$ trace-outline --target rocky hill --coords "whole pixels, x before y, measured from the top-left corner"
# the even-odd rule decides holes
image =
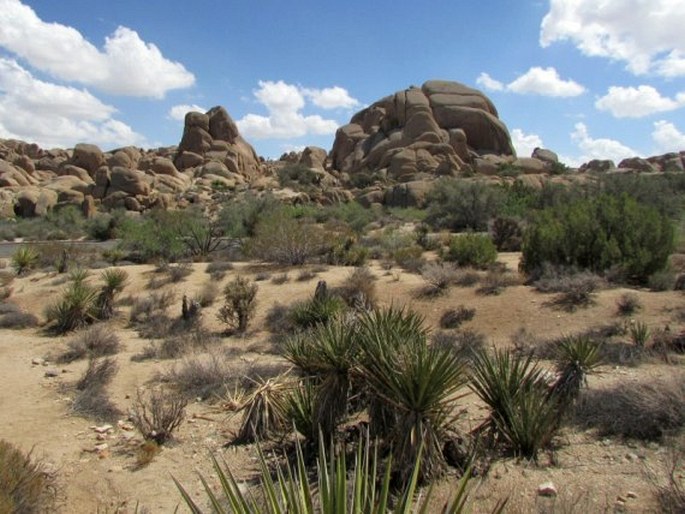
[[[331,151],[309,146],[302,153],[285,155],[277,162],[260,159],[251,145],[242,138],[235,123],[223,107],[217,106],[205,113],[193,112],[187,114],[182,137],[178,146],[146,150],[128,147],[106,152],[92,144],[79,144],[73,149],[42,149],[34,144],[13,140],[0,140],[0,216],[40,216],[61,205],[79,205],[88,216],[98,209],[122,208],[139,212],[155,207],[169,208],[182,207],[189,203],[210,202],[217,191],[270,190],[285,199],[326,203],[357,199],[363,204],[420,205],[437,176],[484,177],[491,181],[521,180],[537,188],[546,180],[567,181],[597,173],[624,171],[652,172],[685,171],[685,151],[645,159],[631,158],[616,164],[607,160],[594,160],[575,170],[566,169],[551,150],[536,149],[531,157],[517,157],[506,126],[499,118],[495,105],[482,93],[457,82],[429,81],[419,87],[410,87],[379,100],[354,115],[348,124],[338,129]],[[297,172],[284,183],[281,171],[287,167],[307,170],[306,188],[299,188]]]

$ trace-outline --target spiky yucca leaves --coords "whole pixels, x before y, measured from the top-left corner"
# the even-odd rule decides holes
[[[81,280],[77,280],[70,283],[64,292],[61,299],[47,307],[45,314],[48,321],[55,323],[55,329],[60,333],[65,333],[82,327],[98,319],[97,297],[98,293],[94,288]]]
[[[97,302],[98,315],[99,319],[104,320],[112,318],[114,314],[114,303],[116,295],[125,289],[128,279],[128,273],[122,269],[108,269],[101,274],[101,278],[104,283],[98,295]]]
[[[318,429],[315,423],[316,413],[316,401],[317,391],[312,379],[304,379],[297,382],[296,384],[284,397],[283,405],[284,409],[284,416],[289,423],[303,436],[310,442],[316,440],[318,433]]]
[[[458,392],[467,382],[464,365],[453,353],[444,348],[428,347],[426,333],[421,324],[421,318],[412,313],[392,309],[388,311],[372,313],[362,320],[361,338],[363,351],[361,372],[373,395],[379,399],[385,418],[380,421],[387,424],[388,413],[393,421],[392,426],[384,426],[386,440],[390,445],[398,478],[403,484],[409,480],[412,462],[419,461],[419,480],[424,481],[440,474],[445,464],[442,452],[442,443],[446,432],[454,417],[453,413]],[[376,422],[381,415],[371,415],[370,423]]]
[[[339,315],[346,310],[346,305],[343,299],[335,295],[326,295],[321,298],[313,298],[294,304],[290,313],[290,317],[292,321],[298,328],[303,329],[311,328],[319,324],[326,324],[330,322]]]
[[[286,344],[285,358],[298,367],[301,372],[316,384],[314,425],[319,427],[326,441],[330,440],[339,424],[348,412],[349,403],[354,387],[354,371],[358,364],[359,348],[355,323],[337,318],[329,323],[318,325],[309,331],[298,335]]]
[[[35,248],[31,246],[21,246],[13,253],[11,261],[13,269],[14,268],[17,275],[23,275],[35,267],[39,259],[39,255]]]
[[[243,415],[240,428],[234,442],[241,444],[250,443],[266,439],[275,432],[282,431],[285,425],[284,395],[288,387],[285,376],[280,376],[264,380],[260,378],[256,380],[256,388],[243,404],[241,408]]]
[[[552,388],[552,393],[558,396],[562,408],[571,405],[576,399],[582,387],[587,384],[587,376],[602,362],[598,344],[586,335],[578,335],[564,338],[559,345],[556,366],[558,377]]]
[[[484,351],[477,352],[472,359],[471,388],[488,406],[491,412],[489,418],[481,428],[491,429],[494,434],[502,437],[515,454],[531,459],[535,459],[539,450],[548,444],[558,426],[557,402],[550,394],[540,369],[531,355],[525,356],[514,354],[508,350],[495,350],[492,355]]]
[[[418,460],[411,464],[410,479],[391,508],[391,460],[382,471],[376,449],[367,438],[359,441],[353,468],[348,467],[344,452],[327,454],[325,446],[321,441],[317,464],[316,481],[311,483],[301,447],[297,445],[297,456],[294,464],[286,467],[278,466],[274,478],[263,452],[259,451],[260,473],[260,484],[255,492],[244,493],[225,461],[221,465],[214,455],[212,461],[217,479],[221,485],[221,496],[217,496],[206,478],[200,475],[213,514],[330,514],[394,514],[427,513],[433,499],[432,488],[418,501],[416,495],[420,468]],[[458,483],[453,498],[440,511],[446,514],[457,514],[469,511],[469,487],[470,473],[465,473]],[[193,514],[202,514],[203,510],[179,482],[173,478],[186,504]],[[501,514],[506,504],[503,500],[492,510],[493,514]]]
[[[415,345],[422,346],[426,344],[428,334],[423,324],[423,318],[417,313],[394,307],[372,311],[359,318],[359,330],[360,346],[367,348],[375,348],[378,353],[393,355],[401,348]],[[396,411],[385,401],[378,397],[375,392],[369,391],[366,400],[369,415],[371,435],[375,437],[383,438],[392,431],[395,424]],[[368,353],[364,352],[361,357],[366,360]],[[386,359],[385,355],[378,358]]]

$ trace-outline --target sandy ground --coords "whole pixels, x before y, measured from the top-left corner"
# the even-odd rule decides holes
[[[181,481],[197,499],[203,500],[198,472],[211,477],[210,452],[222,456],[241,480],[253,477],[257,466],[254,446],[226,446],[239,421],[218,404],[198,401],[189,404],[188,415],[172,444],[166,445],[148,466],[136,467],[136,451],[143,439],[127,425],[125,417],[104,435],[94,429],[103,424],[70,414],[71,386],[86,367],[84,360],[59,366],[53,362],[71,336],[57,337],[39,329],[0,330],[0,437],[51,462],[59,472],[62,512],[77,513],[108,512],[133,512],[137,502],[149,512],[172,512],[181,501],[171,476]],[[484,512],[500,498],[509,497],[509,512],[657,512],[649,473],[662,477],[668,451],[659,445],[599,438],[591,432],[563,429],[552,465],[545,460],[539,465],[508,460],[497,461],[486,478],[474,491],[475,512]],[[373,264],[379,298],[382,304],[406,305],[424,315],[428,326],[436,327],[444,310],[462,304],[476,309],[475,318],[464,327],[486,334],[488,343],[498,347],[510,345],[512,335],[522,328],[539,339],[555,338],[618,320],[615,302],[627,289],[607,289],[598,293],[595,305],[571,313],[549,306],[552,295],[541,294],[524,285],[510,286],[497,296],[478,295],[475,287],[455,287],[438,299],[417,296],[424,283],[421,277],[394,268],[388,272]],[[221,344],[234,350],[236,362],[246,364],[279,361],[264,325],[265,315],[275,302],[286,304],[312,295],[317,280],[326,280],[331,287],[341,284],[352,269],[329,267],[309,281],[296,281],[300,269],[284,269],[237,264],[218,285],[225,283],[238,273],[254,277],[259,271],[274,276],[287,271],[291,280],[278,286],[267,279],[259,282],[257,315],[246,338],[224,337]],[[121,306],[119,316],[111,323],[126,348],[116,356],[120,369],[110,388],[112,399],[123,412],[129,410],[138,389],[149,387],[150,381],[174,365],[174,361],[130,361],[148,342],[128,326],[128,306]],[[46,304],[58,298],[64,287],[61,277],[53,273],[38,272],[14,280],[12,301],[41,317]],[[685,297],[679,292],[655,293],[637,290],[643,309],[637,316],[655,329],[668,325],[673,331],[684,329],[676,315],[685,308]],[[633,367],[606,365],[589,382],[593,389],[628,381],[682,374],[682,364],[667,364],[656,360]],[[180,283],[163,286],[175,292],[178,311],[182,294],[194,295],[210,280],[205,264],[195,264],[191,275]],[[152,266],[126,266],[131,279],[122,296],[143,297],[151,292],[146,285],[153,272]],[[465,399],[465,423],[474,425],[483,417],[483,409],[470,397]],[[537,485],[552,480],[560,492],[555,502],[537,497]],[[222,328],[215,316],[219,302],[202,312],[207,329],[219,334]],[[447,498],[457,479],[450,473],[437,484],[438,499]],[[501,254],[500,259],[511,270],[517,270],[518,254]],[[98,271],[91,272],[92,280],[97,281]],[[57,377],[45,376],[55,370]],[[619,497],[627,501],[616,504]]]

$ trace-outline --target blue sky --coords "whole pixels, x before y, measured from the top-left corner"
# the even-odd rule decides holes
[[[311,144],[331,149],[336,128],[365,106],[396,91],[434,79],[455,80],[480,89],[492,99],[509,129],[520,156],[529,154],[536,145],[551,148],[568,164],[576,165],[593,158],[621,159],[633,155],[645,156],[685,149],[685,6],[684,0],[504,0],[411,2],[404,0],[291,1],[273,0],[238,1],[116,0],[101,3],[90,0],[0,0],[0,137],[34,141],[45,147],[70,147],[79,142],[94,142],[106,150],[130,144],[147,147],[178,144],[185,110],[224,105],[260,156],[276,158],[286,151]]]

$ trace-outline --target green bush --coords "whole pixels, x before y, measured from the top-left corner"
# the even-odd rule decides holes
[[[672,224],[668,218],[653,208],[639,203],[628,195],[612,196],[604,195],[578,200],[570,204],[542,210],[530,224],[524,235],[522,270],[529,274],[537,272],[546,263],[576,267],[602,273],[611,270],[613,274],[628,280],[644,283],[653,273],[664,268],[674,247],[674,232]]]
[[[249,322],[253,316],[256,306],[256,296],[258,288],[257,284],[242,277],[238,277],[225,286],[224,291],[224,304],[219,310],[217,315],[218,319],[239,333],[245,333]]]
[[[478,231],[486,231],[488,227],[488,222],[496,215],[502,204],[503,198],[501,190],[480,182],[469,182],[446,178],[439,180],[427,197],[426,203],[428,207],[425,222],[435,229],[447,229],[457,231],[469,230]]]
[[[12,256],[12,267],[14,268],[17,275],[23,275],[34,268],[38,262],[39,256],[38,252],[32,247],[23,245],[16,250]]]
[[[468,233],[452,238],[447,252],[445,256],[445,260],[452,261],[456,261],[459,266],[470,266],[483,269],[494,263],[497,258],[497,249],[489,236],[482,234]]]

